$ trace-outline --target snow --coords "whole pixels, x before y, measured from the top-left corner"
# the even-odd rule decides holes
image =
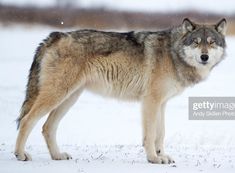
[[[235,37],[227,37],[227,57],[220,65],[215,68],[209,78],[204,82],[186,90],[183,94],[171,100],[167,105],[166,118],[166,152],[176,160],[176,165],[155,165],[147,163],[142,145],[140,107],[139,103],[122,102],[105,98],[86,92],[84,92],[76,104],[69,112],[62,121],[58,130],[58,142],[62,151],[66,151],[73,156],[73,160],[67,161],[53,161],[51,160],[43,138],[41,134],[41,127],[46,118],[43,118],[37,125],[28,139],[26,150],[33,156],[33,162],[17,162],[13,154],[15,141],[17,134],[15,120],[19,114],[19,111],[24,98],[28,71],[32,62],[33,54],[38,44],[52,31],[57,29],[38,26],[33,27],[25,26],[10,26],[6,27],[0,26],[1,49],[0,54],[0,155],[0,173],[7,173],[48,172],[52,171],[63,172],[67,171],[71,173],[76,172],[90,173],[95,172],[183,172],[234,172],[235,166],[235,144],[234,121],[196,121],[188,120],[188,96],[235,96],[234,84],[235,78],[235,70],[234,66],[235,62]]]
[[[123,0],[79,0],[75,1],[71,0],[67,0],[67,1],[76,5],[80,7],[99,7],[110,8],[120,10],[138,11],[153,12],[164,12],[185,11],[189,11],[193,10],[202,11],[207,13],[210,12],[224,14],[230,14],[235,12],[234,0],[227,0],[223,1],[217,0],[197,0],[193,1],[183,0],[145,0],[143,1]],[[52,6],[56,4],[57,0],[42,0],[38,1],[32,0],[1,0],[0,2],[6,4],[26,5],[41,6],[41,7],[48,6]]]

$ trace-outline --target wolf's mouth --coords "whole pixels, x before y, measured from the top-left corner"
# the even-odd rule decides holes
[[[200,62],[199,63],[203,65],[205,65],[209,63],[207,62],[202,62],[204,61]]]

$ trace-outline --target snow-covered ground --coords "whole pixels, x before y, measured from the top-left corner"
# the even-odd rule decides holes
[[[35,49],[40,41],[55,29],[44,27],[34,27],[16,26],[6,27],[0,26],[0,33],[0,133],[0,173],[8,173],[48,172],[52,171],[63,172],[86,172],[90,173],[97,172],[190,172],[234,172],[235,168],[235,121],[194,121],[188,120],[188,96],[235,96],[235,70],[234,66],[235,62],[235,37],[227,37],[227,57],[219,66],[214,69],[208,80],[192,88],[188,89],[181,95],[171,100],[167,105],[166,118],[166,152],[176,160],[176,165],[155,165],[147,163],[144,151],[141,145],[141,124],[140,105],[137,103],[121,102],[104,98],[85,92],[63,120],[58,131],[58,141],[62,150],[68,152],[73,156],[73,160],[65,161],[52,161],[50,157],[41,133],[41,127],[46,118],[42,119],[33,131],[29,138],[27,145],[27,150],[33,157],[33,162],[18,162],[13,155],[14,145],[17,134],[15,120],[18,116],[20,107],[24,98],[24,94],[28,71],[30,67]]]
[[[135,11],[156,12],[164,12],[185,11],[195,10],[205,12],[210,12],[224,14],[230,14],[235,12],[234,0],[196,0],[192,1],[186,0],[135,0],[137,1],[131,0],[76,0],[42,0],[38,1],[32,0],[0,0],[0,3],[8,4],[25,5],[38,6],[43,7],[48,6],[52,6],[56,4],[56,2],[70,2],[70,4],[76,5],[80,7],[101,7],[114,9],[121,10]]]

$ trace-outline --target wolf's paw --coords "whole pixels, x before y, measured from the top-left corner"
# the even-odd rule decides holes
[[[67,153],[65,152],[63,153],[59,153],[53,156],[52,157],[53,160],[69,160],[73,158]]]
[[[22,161],[31,161],[32,160],[31,156],[27,153],[26,152],[20,153],[21,152],[16,152],[14,153],[17,159],[17,160]]]
[[[148,157],[148,161],[151,163],[156,164],[169,164],[174,163],[176,162],[167,155],[160,155],[158,156]]]
[[[164,154],[163,155],[159,155],[159,157],[161,157],[164,161],[164,162],[169,164],[174,163],[176,162],[168,155]]]

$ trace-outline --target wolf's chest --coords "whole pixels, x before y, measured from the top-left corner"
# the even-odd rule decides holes
[[[161,89],[163,90],[163,99],[166,100],[167,100],[179,94],[183,91],[184,88],[182,87],[178,81],[171,79],[173,80],[168,79],[170,80],[166,80],[163,86],[165,88]]]

